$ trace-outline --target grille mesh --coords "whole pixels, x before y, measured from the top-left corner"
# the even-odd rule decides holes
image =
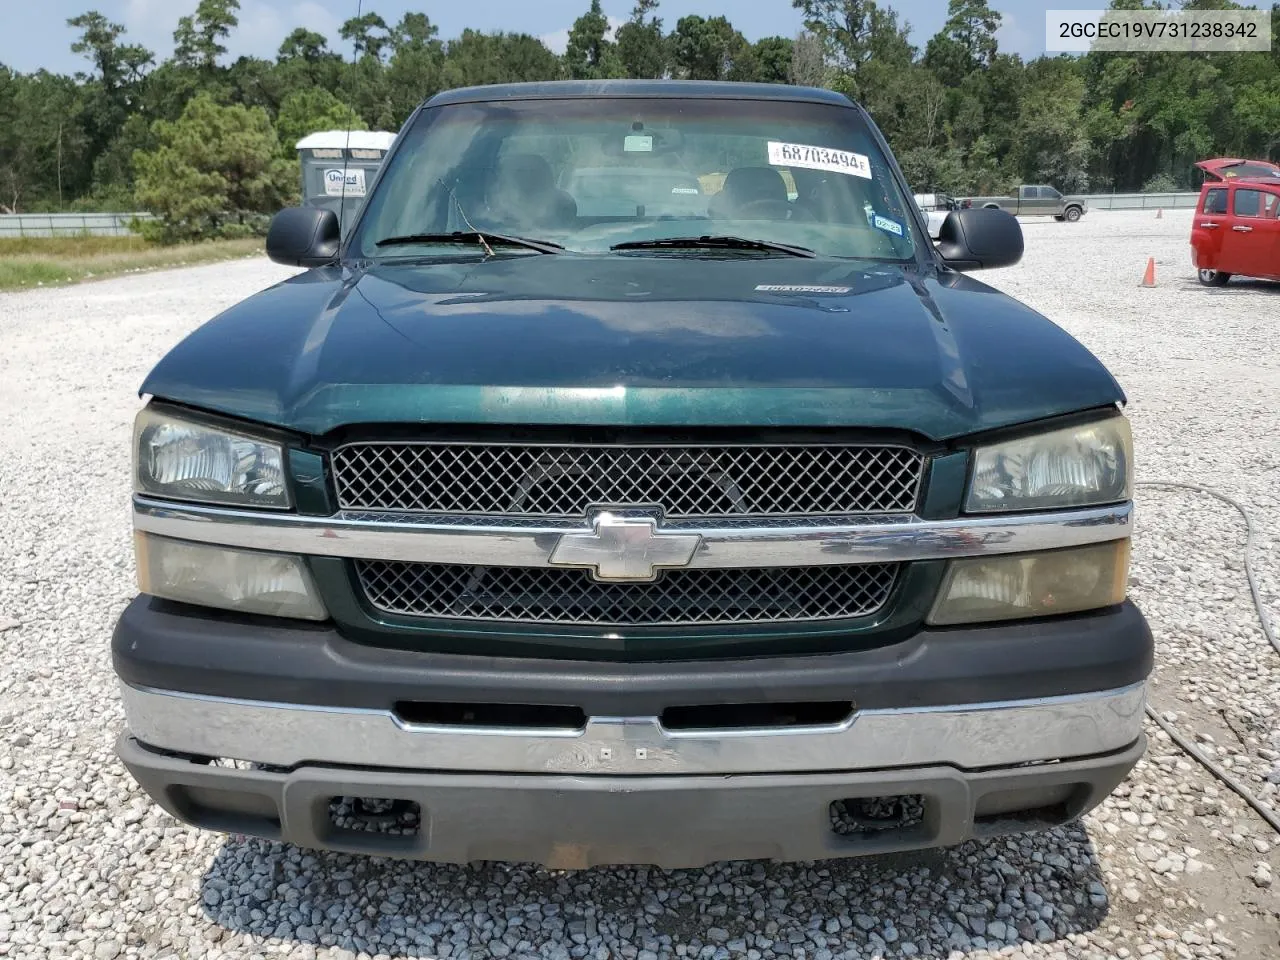
[[[356,560],[357,577],[370,603],[380,610],[406,616],[510,622],[649,626],[843,619],[870,615],[884,606],[895,580],[898,564],[841,565],[742,569],[677,569],[661,571],[656,581],[643,583],[599,583],[582,569],[498,567]]]
[[[686,517],[896,513],[914,511],[925,460],[916,450],[892,446],[806,445],[711,446],[523,445],[444,443],[381,442],[349,444],[333,452],[332,463],[339,503],[343,509],[566,517],[581,517],[591,505],[660,505],[668,517]]]

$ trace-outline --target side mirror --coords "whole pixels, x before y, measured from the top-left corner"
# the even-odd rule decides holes
[[[993,268],[1013,265],[1020,260],[1024,251],[1024,242],[1020,224],[1014,216],[1000,209],[978,208],[966,208],[950,212],[942,223],[936,247],[944,262],[953,269],[961,271]]]
[[[332,210],[313,208],[287,208],[273,216],[266,240],[266,252],[272,261],[289,266],[316,267],[334,262],[337,258],[341,240],[340,224],[336,215]]]

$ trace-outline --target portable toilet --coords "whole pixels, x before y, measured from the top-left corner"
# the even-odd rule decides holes
[[[395,134],[387,132],[334,130],[314,133],[300,140],[296,145],[301,161],[303,205],[333,210],[337,215],[344,232],[363,202],[367,189],[395,138]]]

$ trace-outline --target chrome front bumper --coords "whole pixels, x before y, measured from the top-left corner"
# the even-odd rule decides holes
[[[130,734],[143,744],[165,752],[245,761],[284,769],[305,765],[384,767],[404,770],[536,774],[652,775],[675,774],[777,774],[835,770],[854,771],[936,765],[972,770],[1100,755],[1129,747],[1141,737],[1145,683],[1117,689],[1070,696],[965,705],[856,711],[841,723],[821,726],[751,729],[669,730],[655,717],[590,717],[583,729],[511,728],[413,725],[389,711],[235,700],[120,685]]]

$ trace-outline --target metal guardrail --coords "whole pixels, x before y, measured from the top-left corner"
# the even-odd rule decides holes
[[[32,213],[0,215],[0,239],[86,235],[97,236],[128,236],[132,234],[131,225],[133,221],[154,219],[153,215],[146,213]]]
[[[132,221],[155,219],[151,213],[43,213],[0,215],[0,239],[26,237],[47,237],[85,235],[98,236],[130,236]],[[1195,208],[1199,192],[1165,192],[1161,193],[1119,193],[1083,195],[1091,210],[1167,209]]]
[[[1195,208],[1199,192],[1166,192],[1162,193],[1121,193],[1082,195],[1087,201],[1090,209],[1096,210],[1166,209]]]

